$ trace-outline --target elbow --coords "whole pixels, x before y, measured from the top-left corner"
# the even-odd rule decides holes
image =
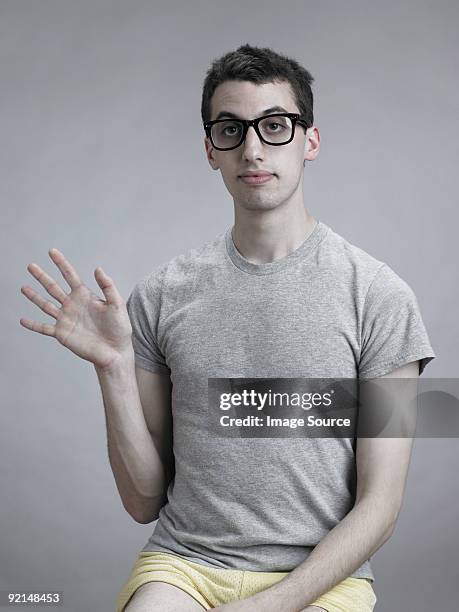
[[[392,534],[395,529],[397,521],[401,511],[402,505],[402,499],[400,499],[394,506],[391,513],[390,518],[389,525],[390,535],[393,535]]]
[[[383,537],[383,543],[384,543],[391,538],[395,530],[396,525],[400,509],[399,508],[387,518],[386,526]]]
[[[378,525],[378,529],[380,540],[380,545],[386,542],[393,535],[401,508],[401,504],[395,503],[388,505],[386,499],[386,503],[378,496],[363,496],[359,501],[359,503],[363,503],[365,507],[365,513],[368,516],[372,516],[372,522],[375,526]]]
[[[395,519],[391,521],[386,531],[386,540],[388,540],[393,534],[394,533],[397,520],[397,518],[395,518]]]
[[[158,515],[148,517],[140,516],[136,516],[132,514],[131,515],[131,516],[135,521],[136,522],[140,524],[149,524],[157,520],[158,519]]]
[[[160,509],[164,506],[166,499],[162,496],[153,500],[148,500],[148,503],[144,503],[141,507],[133,508],[125,508],[134,521],[140,524],[149,524],[155,521],[159,518]]]
[[[149,509],[149,512],[133,511],[128,511],[131,517],[136,522],[140,524],[149,524],[155,521],[159,518],[159,509]]]

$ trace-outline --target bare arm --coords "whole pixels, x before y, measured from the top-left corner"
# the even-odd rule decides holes
[[[106,369],[96,368],[104,402],[107,430],[108,451],[110,463],[121,499],[127,512],[139,523],[150,523],[158,518],[159,511],[166,502],[167,488],[173,474],[172,463],[173,459],[171,440],[170,391],[171,385],[169,376],[145,371],[134,365],[134,355],[132,351],[111,367]]]
[[[156,519],[160,508],[164,505],[168,483],[172,475],[171,462],[172,451],[170,437],[170,378],[135,368],[132,341],[132,328],[126,306],[113,281],[101,268],[95,268],[95,278],[106,299],[102,299],[91,291],[81,280],[76,270],[59,250],[51,248],[49,255],[71,289],[68,293],[34,262],[27,269],[57,303],[41,296],[28,285],[21,287],[22,293],[45,313],[55,320],[55,324],[43,323],[21,318],[20,323],[25,328],[43,335],[52,337],[79,357],[94,364],[99,380],[104,401],[110,462],[124,507],[137,522],[150,522]]]

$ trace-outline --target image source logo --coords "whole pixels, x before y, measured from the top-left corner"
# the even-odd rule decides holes
[[[339,385],[335,388],[333,379],[291,379],[269,378],[256,379],[234,378],[228,379],[214,378],[208,380],[208,421],[210,431],[218,437],[290,437],[321,436],[330,437],[338,435],[347,437],[354,436],[353,425],[356,421],[355,416],[356,409],[355,392]]]
[[[217,437],[328,437],[459,437],[459,379],[382,378],[372,379],[340,378],[208,378],[207,422],[210,435]]]

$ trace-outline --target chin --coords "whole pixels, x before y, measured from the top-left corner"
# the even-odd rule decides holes
[[[249,198],[237,198],[236,200],[241,208],[254,211],[259,210],[271,210],[276,208],[282,203],[278,199],[270,197],[265,194],[253,194],[253,196]]]

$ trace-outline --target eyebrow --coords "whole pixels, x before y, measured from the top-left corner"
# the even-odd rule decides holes
[[[272,107],[267,109],[263,111],[262,110],[261,116],[277,112],[288,112],[286,109],[281,106],[274,106]],[[217,120],[223,117],[227,117],[237,119],[242,119],[238,115],[228,111],[220,111],[216,118],[216,120]]]

